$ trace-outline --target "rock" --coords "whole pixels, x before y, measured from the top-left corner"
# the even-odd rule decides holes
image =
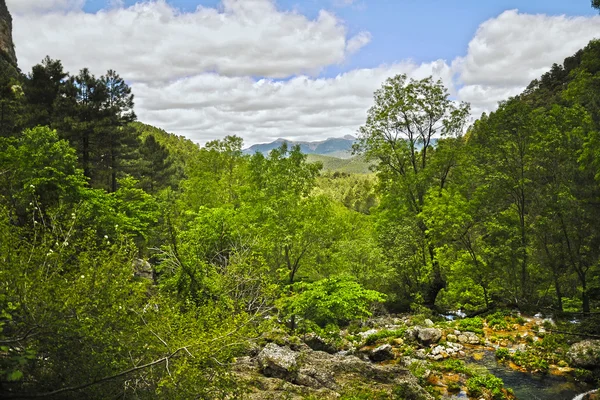
[[[433,320],[432,322],[430,319],[425,319],[424,324],[426,327],[430,327],[429,328],[434,326]]]
[[[456,335],[452,334],[448,334],[446,340],[449,342],[456,342],[458,339]]]
[[[572,345],[567,354],[573,366],[581,368],[593,368],[600,367],[600,340],[584,340],[586,341],[579,342]]]
[[[288,379],[294,375],[297,365],[297,354],[287,347],[281,347],[273,343],[268,343],[258,356],[258,362],[263,374],[266,376],[284,379]]]
[[[332,373],[328,371],[323,371],[311,366],[307,368],[302,368],[298,371],[298,375],[294,382],[299,385],[310,387],[316,389],[325,388],[335,390],[338,388]]]
[[[154,271],[151,264],[147,261],[142,259],[135,259],[133,262],[133,272],[134,276],[151,281],[154,281]]]
[[[369,356],[370,359],[375,362],[379,362],[394,359],[395,357],[392,346],[388,344],[385,344],[374,349]]]
[[[371,329],[364,332],[360,332],[357,334],[363,338],[361,339],[365,339],[369,336],[378,332],[378,330],[376,329]]]
[[[425,349],[420,349],[416,351],[415,352],[415,357],[419,359],[425,359],[427,354]]]
[[[464,332],[457,337],[457,338],[460,343],[477,344],[481,343],[479,338],[475,333],[471,332]]]
[[[437,343],[441,339],[442,335],[442,330],[435,328],[429,328],[415,327],[413,330],[413,337],[418,340],[421,344],[426,345]]]
[[[16,68],[17,64],[17,60],[15,52],[14,45],[12,37],[12,18],[7,8],[5,0],[0,0],[0,57],[4,56],[10,65]]]
[[[308,333],[303,339],[304,343],[313,350],[318,351],[322,351],[326,352],[330,354],[334,354],[338,351],[334,346],[327,342],[322,338],[314,333]]]

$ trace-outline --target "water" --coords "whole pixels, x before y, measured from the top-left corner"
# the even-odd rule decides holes
[[[557,376],[549,374],[529,374],[514,370],[496,361],[494,352],[486,350],[482,359],[478,361],[471,358],[467,361],[484,366],[494,375],[500,378],[504,381],[505,387],[513,389],[515,396],[520,400],[572,400],[579,394],[595,389],[587,384],[574,381],[562,376]]]

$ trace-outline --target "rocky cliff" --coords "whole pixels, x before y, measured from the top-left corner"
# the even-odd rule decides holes
[[[0,0],[0,56],[11,64],[16,67],[17,65],[17,61],[12,38],[12,18],[7,8],[5,0]]]

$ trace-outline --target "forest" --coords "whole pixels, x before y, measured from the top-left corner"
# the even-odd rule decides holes
[[[75,73],[65,71],[60,61],[48,57],[25,73],[3,55],[0,66],[0,398],[115,399],[119,398],[242,399],[250,390],[231,370],[231,365],[272,334],[333,337],[359,321],[383,315],[421,315],[434,320],[442,314],[459,310],[472,318],[497,312],[550,313],[558,320],[577,318],[580,322],[561,329],[600,335],[600,85],[600,41],[596,40],[531,83],[523,93],[500,103],[497,110],[471,123],[469,105],[454,102],[441,81],[392,76],[374,94],[374,100],[353,151],[371,163],[371,174],[324,172],[319,162],[310,163],[298,147],[283,146],[267,154],[244,155],[242,138],[230,135],[202,146],[136,120],[133,92],[115,70],[97,78],[87,68]],[[345,399],[372,398],[353,394]]]

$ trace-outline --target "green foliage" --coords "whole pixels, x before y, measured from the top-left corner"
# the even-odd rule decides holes
[[[498,348],[495,353],[496,358],[500,361],[504,361],[510,359],[510,352],[508,349],[504,348]]]
[[[499,378],[497,378],[490,374],[486,374],[484,375],[480,375],[469,378],[466,383],[467,389],[470,396],[477,397],[484,395],[484,389],[487,389],[494,399],[502,399],[507,398],[502,390],[504,385],[503,381]]]
[[[333,175],[342,176],[352,174],[369,174],[371,165],[370,163],[365,161],[362,157],[356,156],[349,158],[340,158],[329,156],[313,154],[309,154],[307,158],[307,162],[312,163],[321,163],[323,171],[329,172]]]
[[[351,320],[371,316],[370,306],[376,302],[383,302],[385,298],[384,294],[371,290],[366,290],[352,278],[344,276],[324,279],[313,283],[300,282],[291,286],[291,294],[279,300],[279,308],[286,317],[296,315],[321,327],[331,323],[339,325],[347,324]]]
[[[506,330],[510,327],[509,326],[507,322],[505,314],[501,312],[497,312],[486,317],[486,321],[488,326],[493,329],[496,330]]]
[[[405,335],[406,329],[389,330],[385,329],[368,336],[365,341],[365,345],[372,345],[384,339],[391,338],[399,338]]]
[[[468,331],[481,334],[483,333],[483,329],[484,323],[483,319],[477,317],[472,318],[467,318],[459,320],[457,324],[458,329],[462,331]]]

